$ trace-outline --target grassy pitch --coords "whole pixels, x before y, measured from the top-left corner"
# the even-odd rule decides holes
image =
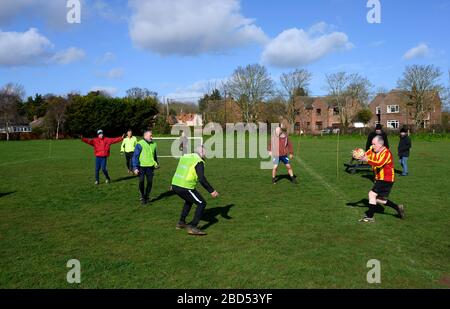
[[[0,288],[380,288],[447,288],[450,281],[450,181],[450,140],[413,140],[412,156],[409,163],[411,177],[398,177],[391,195],[392,200],[406,205],[406,220],[397,219],[391,209],[376,215],[376,223],[368,225],[356,222],[366,210],[359,201],[367,197],[371,182],[366,173],[351,175],[344,172],[343,163],[349,160],[351,150],[365,144],[365,138],[341,137],[337,173],[336,164],[336,137],[308,138],[300,139],[300,153],[292,162],[300,184],[295,186],[284,179],[272,186],[270,170],[260,170],[260,159],[211,159],[206,162],[206,175],[222,196],[214,200],[200,189],[209,203],[202,224],[208,233],[206,237],[196,238],[174,229],[183,203],[177,196],[170,196],[168,189],[177,161],[170,158],[160,159],[161,169],[156,172],[151,198],[157,199],[144,209],[139,206],[136,178],[127,176],[123,157],[119,155],[119,145],[113,145],[109,168],[113,183],[94,186],[93,170],[94,160],[92,148],[76,140],[56,141],[0,142]],[[77,258],[81,263],[81,284],[69,285],[66,280],[66,262]],[[381,284],[367,284],[367,261],[377,258],[381,263]],[[392,137],[389,142],[396,147],[398,140]],[[280,166],[281,175],[286,173],[284,167]]]

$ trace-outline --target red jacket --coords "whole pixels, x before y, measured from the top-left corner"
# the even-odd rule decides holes
[[[101,138],[96,137],[92,139],[82,138],[82,141],[94,147],[94,150],[95,156],[100,157],[109,157],[110,155],[110,146],[113,144],[121,142],[123,139],[122,137],[112,138],[105,137]]]

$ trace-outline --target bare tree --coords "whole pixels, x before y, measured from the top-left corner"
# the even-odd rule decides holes
[[[3,123],[5,130],[6,135],[8,141],[10,138],[10,128],[11,124],[19,118],[17,107],[17,104],[22,101],[25,94],[23,86],[19,84],[9,83],[0,89],[0,117]]]
[[[350,76],[345,72],[339,72],[335,73],[326,75],[326,79],[328,94],[333,97],[336,103],[339,113],[340,124],[341,124],[343,128],[347,128],[349,124],[350,120],[348,116],[346,108],[345,109],[346,103],[346,94],[347,88],[351,80]]]
[[[442,74],[440,68],[430,65],[413,65],[406,67],[402,77],[398,81],[398,87],[409,95],[410,99],[410,103],[413,107],[414,112],[414,116],[413,116],[416,127],[421,127],[428,115],[433,109],[436,102],[439,97],[439,95],[443,93],[445,88],[438,82]]]
[[[66,112],[69,102],[65,99],[59,96],[53,96],[48,98],[48,107],[46,117],[47,122],[50,124],[50,127],[53,127],[52,123],[56,125],[56,139],[59,140],[60,130],[64,123],[66,119]]]
[[[295,69],[297,70],[287,73],[283,73],[280,78],[280,82],[282,86],[282,91],[284,96],[288,97],[287,104],[287,111],[290,123],[292,128],[295,121],[296,116],[295,101],[295,96],[301,93],[307,95],[309,91],[309,87],[312,77],[312,73],[305,69]]]
[[[255,118],[255,111],[256,113],[255,105],[273,94],[274,84],[267,70],[264,66],[258,64],[255,64],[244,67],[238,67],[234,72],[228,81],[226,87],[227,92],[236,100],[243,113],[243,118],[245,122],[252,122]]]
[[[349,83],[345,91],[347,96],[360,103],[364,105],[368,105],[370,97],[372,93],[373,85],[367,78],[356,73],[349,76]]]
[[[133,88],[128,89],[126,92],[126,94],[128,98],[139,99],[152,98],[156,98],[158,95],[158,93],[154,91],[152,91],[146,88],[133,87]]]

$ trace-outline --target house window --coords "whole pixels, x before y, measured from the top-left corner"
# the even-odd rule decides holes
[[[323,125],[322,122],[316,122],[316,130],[322,130]]]
[[[378,106],[376,108],[376,115],[382,114],[381,113],[381,108],[382,107]]]
[[[299,109],[295,109],[294,112],[294,114],[298,116],[299,114],[300,116],[300,110]]]
[[[399,121],[397,120],[388,120],[387,123],[387,127],[390,129],[398,129],[399,127]]]
[[[299,131],[300,129],[300,122],[296,122],[294,128],[295,131]]]
[[[316,115],[321,115],[321,109],[316,109]]]
[[[310,122],[307,122],[307,127],[309,130],[310,126]]]
[[[338,107],[334,107],[333,110],[333,115],[336,115],[334,116],[339,115],[339,108]]]
[[[387,113],[399,113],[399,105],[388,105],[387,108]]]

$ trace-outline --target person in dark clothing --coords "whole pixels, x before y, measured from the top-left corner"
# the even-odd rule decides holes
[[[398,151],[399,161],[402,167],[402,176],[408,176],[408,167],[407,163],[410,153],[410,148],[412,147],[410,138],[409,137],[405,128],[402,128],[400,132],[400,139],[398,147]]]
[[[382,128],[381,124],[377,124],[375,130],[376,131],[371,132],[368,137],[367,139],[366,146],[365,150],[368,151],[372,145],[372,141],[375,136],[379,135],[383,138],[384,142],[384,146],[389,149],[389,145],[387,135],[382,129]]]
[[[144,133],[144,139],[137,143],[133,156],[132,160],[133,170],[135,175],[139,175],[139,182],[140,200],[143,206],[149,203],[149,197],[152,187],[153,177],[154,173],[154,169],[159,167],[158,162],[157,153],[156,151],[157,147],[156,143],[152,141],[152,131],[149,130]],[[145,188],[145,178],[147,181],[147,185]]]
[[[210,193],[213,198],[215,198],[220,194],[214,190],[207,180],[204,173],[204,159],[206,155],[205,150],[203,146],[199,146],[195,153],[190,154],[186,154],[181,157],[175,173],[172,179],[172,190],[180,197],[184,200],[184,206],[179,221],[176,226],[177,229],[187,229],[188,234],[200,236],[207,234],[197,227],[207,204],[205,200],[196,188],[198,182]],[[188,224],[186,224],[186,219],[191,209],[193,204],[197,205],[196,211],[193,220]]]

